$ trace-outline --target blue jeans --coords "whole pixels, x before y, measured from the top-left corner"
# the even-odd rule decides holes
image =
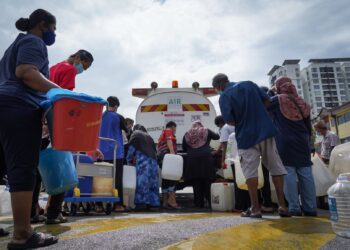
[[[291,212],[300,213],[301,211],[308,212],[316,212],[317,210],[316,198],[316,194],[313,176],[311,167],[299,167],[285,166],[288,173],[284,178],[284,192],[287,200],[289,204],[289,211]],[[302,206],[300,206],[298,188],[298,183],[300,192]]]

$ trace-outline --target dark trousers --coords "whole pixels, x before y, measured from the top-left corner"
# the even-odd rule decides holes
[[[264,181],[264,185],[259,191],[259,198],[260,204],[261,204],[265,207],[272,207],[271,191],[270,182],[269,172],[267,168],[263,165],[262,166]]]
[[[235,209],[244,211],[248,209],[250,206],[250,199],[249,192],[238,188],[235,180],[236,180],[235,168],[234,164],[231,165],[232,169],[234,178],[234,184],[235,202]]]
[[[192,182],[194,194],[194,203],[196,207],[204,208],[205,200],[206,198],[209,204],[209,207],[211,207],[210,196],[210,190],[212,182],[212,180],[210,179],[196,179],[192,181]]]
[[[55,219],[60,215],[62,208],[63,200],[64,202],[65,193],[60,193],[62,194],[53,195],[51,196],[49,204],[47,211],[47,218],[50,219]]]

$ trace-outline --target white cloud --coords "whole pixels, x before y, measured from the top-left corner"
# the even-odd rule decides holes
[[[134,116],[140,99],[131,96],[131,87],[148,87],[151,81],[157,81],[161,87],[170,86],[171,79],[178,79],[181,86],[190,86],[193,81],[199,81],[202,86],[210,86],[212,77],[219,72],[227,73],[232,80],[251,80],[266,86],[267,78],[266,74],[272,65],[281,63],[285,58],[301,58],[329,56],[336,51],[337,44],[346,45],[345,51],[350,51],[349,46],[350,33],[338,28],[349,23],[350,12],[342,7],[347,5],[347,0],[333,1],[329,0],[299,1],[257,0],[253,1],[235,0],[214,0],[122,1],[92,0],[70,1],[42,1],[30,2],[18,0],[7,2],[6,6],[0,10],[0,15],[6,18],[1,21],[0,53],[5,50],[16,33],[13,23],[21,16],[27,16],[36,8],[44,8],[56,15],[58,21],[57,42],[49,51],[51,64],[58,62],[82,47],[92,52],[96,60],[89,70],[78,77],[76,90],[102,96],[115,95],[121,99],[120,112],[126,116]],[[217,98],[212,99],[217,108]],[[312,33],[313,28],[318,31]]]

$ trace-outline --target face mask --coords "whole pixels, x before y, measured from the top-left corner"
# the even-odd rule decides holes
[[[74,64],[75,69],[76,67],[77,73],[78,74],[79,74],[83,72],[84,70],[82,63],[78,63],[80,64]]]
[[[55,42],[55,37],[56,35],[54,31],[48,30],[50,31],[44,32],[43,33],[42,38],[44,42],[47,46],[53,45]]]

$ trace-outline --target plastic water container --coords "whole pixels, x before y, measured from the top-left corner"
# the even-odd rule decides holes
[[[136,168],[137,167],[133,166],[124,165],[123,174],[123,190],[135,192],[136,188]]]
[[[336,182],[336,177],[333,175],[331,171],[318,155],[316,154],[312,159],[313,164],[312,167],[312,172],[314,179],[316,194],[317,197],[324,196],[328,195],[327,194],[327,190]]]
[[[102,196],[112,196],[114,187],[113,184],[113,178],[109,177],[94,176],[93,179],[93,185],[92,189],[93,195]]]
[[[40,152],[39,167],[40,174],[48,194],[53,195],[63,193],[68,190],[73,188],[78,185],[78,179],[72,154],[71,152],[59,151],[49,148]]]
[[[43,108],[49,111],[47,117],[52,145],[53,148],[57,150],[81,152],[93,151],[98,147],[99,137],[98,139],[101,123],[103,107],[106,105],[106,101],[101,98],[77,93],[63,89],[52,89],[46,94],[49,100],[42,103]]]
[[[329,206],[330,218],[332,225],[333,231],[338,235],[342,237],[350,238],[350,173],[345,173],[339,175],[335,184],[329,188],[328,193],[328,200]]]
[[[164,157],[163,163],[162,166],[162,178],[168,180],[172,180],[176,181],[180,180],[183,174],[183,157],[179,155],[171,154],[166,154]]]
[[[13,214],[12,213],[11,203],[11,199],[9,191],[7,186],[1,185],[0,188],[0,216],[9,215]]]
[[[234,190],[234,184],[232,183],[213,183],[211,186],[211,204],[212,210],[217,211],[232,211],[235,205]]]
[[[330,158],[329,167],[330,171],[332,172],[334,176],[338,176],[340,174],[345,173],[349,173],[350,171],[350,142],[342,144],[341,144],[337,146],[332,150]]]
[[[235,159],[233,161],[235,165],[236,180],[237,186],[240,189],[244,190],[248,190],[248,187],[246,183],[246,178],[244,177],[240,162],[240,161]],[[258,189],[262,188],[264,185],[264,181],[262,168],[261,159],[260,162],[258,169]]]

